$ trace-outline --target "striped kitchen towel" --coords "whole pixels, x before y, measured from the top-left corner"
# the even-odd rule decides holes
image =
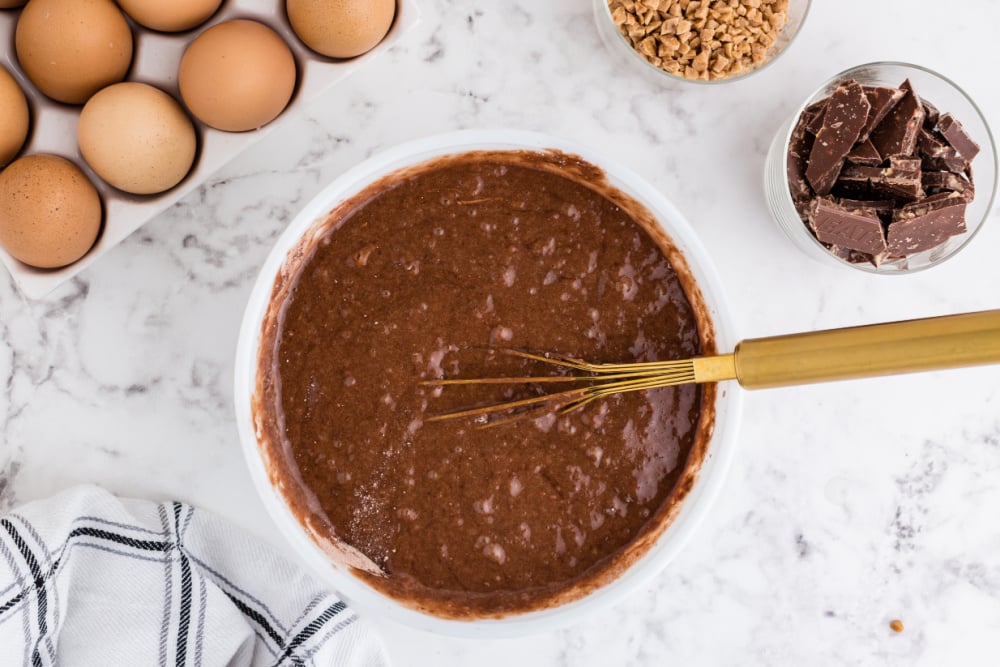
[[[285,665],[372,667],[388,664],[382,646],[350,607],[267,545],[209,513],[184,504],[121,499],[95,486],[74,488],[48,500],[30,503],[0,517],[0,665],[200,666]]]

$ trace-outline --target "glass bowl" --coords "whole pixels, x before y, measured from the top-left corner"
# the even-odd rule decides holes
[[[778,35],[775,44],[771,46],[764,61],[756,67],[736,75],[710,80],[689,79],[666,71],[649,62],[635,49],[631,46],[614,21],[608,0],[593,0],[593,12],[599,35],[608,50],[628,67],[642,74],[648,81],[663,84],[682,83],[700,85],[709,85],[722,84],[742,80],[768,67],[783,54],[794,40],[804,23],[812,0],[788,0],[787,22]]]
[[[853,67],[832,77],[805,100],[779,129],[768,151],[764,172],[765,197],[773,218],[793,243],[810,256],[830,266],[840,266],[880,275],[895,275],[913,273],[935,266],[950,258],[971,242],[989,215],[996,194],[998,169],[996,146],[986,119],[971,98],[951,80],[924,67],[900,62],[876,62]],[[902,259],[884,261],[877,266],[867,262],[852,262],[838,256],[817,240],[796,211],[789,188],[786,161],[793,130],[800,116],[807,107],[831,94],[841,82],[852,79],[864,85],[897,87],[905,80],[910,79],[916,94],[943,113],[951,113],[962,125],[971,138],[980,145],[980,151],[972,161],[976,195],[966,208],[966,232],[952,237],[937,247],[910,255]]]

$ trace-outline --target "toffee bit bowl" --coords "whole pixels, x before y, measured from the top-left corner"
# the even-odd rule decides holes
[[[843,267],[878,275],[903,275],[918,272],[938,265],[954,256],[972,242],[988,217],[994,202],[997,188],[998,156],[993,136],[985,116],[968,94],[948,78],[921,66],[899,62],[874,62],[853,67],[835,75],[825,82],[800,104],[777,132],[768,151],[764,168],[765,197],[772,217],[794,245],[811,257],[828,266]],[[863,85],[897,87],[906,80],[910,81],[918,97],[932,105],[942,114],[949,113],[962,124],[966,132],[981,148],[971,162],[975,193],[966,210],[966,232],[952,237],[936,247],[898,259],[887,259],[877,266],[860,258],[850,259],[839,256],[815,237],[796,210],[790,190],[787,166],[787,158],[796,124],[805,110],[815,103],[828,97],[842,82],[854,79]]]
[[[549,631],[574,623],[639,593],[685,545],[721,490],[735,449],[743,395],[738,386],[719,385],[708,408],[714,419],[698,443],[699,455],[691,465],[691,486],[684,490],[683,498],[638,546],[643,551],[595,588],[585,587],[582,596],[544,609],[495,618],[452,620],[424,612],[383,594],[352,573],[350,567],[321,545],[288,506],[281,477],[272,474],[267,447],[261,447],[262,432],[253,406],[258,387],[261,328],[269,308],[276,280],[287,278],[286,268],[301,240],[313,238],[334,208],[384,177],[440,157],[477,151],[560,152],[575,155],[603,170],[609,184],[637,202],[657,220],[657,231],[665,234],[679,252],[678,267],[687,267],[695,288],[688,297],[700,304],[706,349],[729,350],[737,341],[721,282],[710,257],[690,225],[666,197],[634,173],[581,146],[541,134],[502,130],[472,130],[429,137],[404,144],[372,157],[339,177],[303,208],[280,237],[265,262],[248,301],[237,345],[234,379],[234,401],[239,435],[251,478],[267,510],[287,544],[318,575],[364,612],[433,633],[472,638],[502,638]]]
[[[762,61],[731,75],[717,75],[713,78],[703,79],[685,77],[683,74],[673,73],[651,62],[633,46],[619,28],[612,13],[611,5],[616,4],[616,0],[593,0],[593,13],[599,35],[609,52],[627,67],[639,73],[651,83],[663,85],[681,84],[709,85],[724,84],[742,80],[767,68],[784,53],[796,38],[806,20],[812,0],[788,0],[786,23],[776,35],[774,43],[768,48]],[[628,0],[623,4],[643,5],[643,0]],[[673,35],[665,34],[668,39]]]

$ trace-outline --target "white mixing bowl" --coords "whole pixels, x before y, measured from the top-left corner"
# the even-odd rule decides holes
[[[722,385],[716,394],[715,426],[696,482],[671,523],[649,550],[616,579],[577,600],[552,608],[495,619],[465,621],[447,620],[416,611],[371,588],[342,565],[332,562],[307,534],[271,482],[262,458],[252,414],[262,324],[275,280],[289,252],[314,225],[322,222],[333,208],[387,174],[444,155],[481,150],[537,150],[554,149],[579,156],[604,170],[610,183],[648,208],[686,259],[714,326],[718,351],[732,351],[736,341],[719,278],[703,246],[680,212],[660,193],[634,173],[581,146],[541,134],[505,130],[485,131],[473,130],[440,135],[407,143],[372,157],[335,180],[319,194],[295,218],[277,242],[263,266],[248,303],[240,333],[235,366],[235,408],[241,443],[253,481],[273,520],[306,564],[364,613],[374,618],[387,617],[409,626],[446,635],[482,638],[508,637],[550,630],[576,622],[594,611],[608,608],[642,587],[679,552],[709,508],[720,489],[732,456],[741,411],[742,393],[736,384]]]

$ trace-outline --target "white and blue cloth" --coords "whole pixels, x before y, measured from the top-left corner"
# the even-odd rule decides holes
[[[85,485],[44,501],[30,503],[0,516],[0,666],[102,665],[178,667],[265,666],[379,667],[388,664],[382,645],[345,603],[267,545],[208,512],[177,502],[160,503],[118,498],[97,487]]]

